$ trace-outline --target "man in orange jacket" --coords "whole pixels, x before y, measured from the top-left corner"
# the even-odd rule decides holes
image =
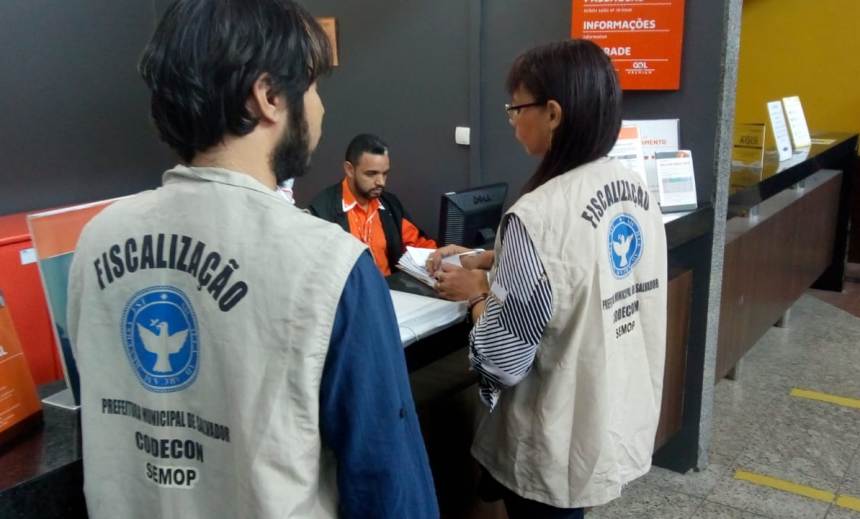
[[[325,189],[316,196],[309,207],[311,213],[321,218],[338,224],[369,247],[376,265],[384,276],[389,276],[407,246],[436,249],[436,243],[414,224],[397,197],[384,190],[390,168],[389,147],[377,135],[361,134],[352,139],[347,148],[344,165],[345,179]]]

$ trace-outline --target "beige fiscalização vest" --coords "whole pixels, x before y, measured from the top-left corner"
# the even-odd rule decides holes
[[[508,212],[520,217],[537,249],[548,276],[553,295],[552,317],[540,343],[531,372],[516,386],[503,392],[496,409],[482,420],[473,442],[472,455],[502,484],[522,497],[565,509],[601,505],[618,497],[624,485],[649,471],[660,409],[665,354],[667,259],[665,231],[657,201],[650,198],[643,181],[615,160],[601,159],[562,174],[520,198]]]
[[[335,313],[346,279],[365,246],[334,225],[305,214],[249,176],[221,169],[177,167],[165,173],[163,187],[114,203],[87,225],[75,253],[69,285],[69,327],[81,376],[84,486],[90,518],[281,518],[336,517],[337,497],[333,458],[322,446],[319,431],[319,389]]]

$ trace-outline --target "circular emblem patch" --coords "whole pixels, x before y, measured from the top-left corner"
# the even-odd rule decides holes
[[[169,392],[181,390],[193,383],[196,378],[199,364],[198,329],[195,314],[188,299],[180,289],[167,286],[156,286],[141,291],[134,295],[125,307],[122,317],[122,336],[127,355],[134,371],[145,388],[155,392]]]
[[[643,251],[643,240],[638,222],[630,214],[622,213],[611,220],[609,227],[608,243],[609,249],[610,265],[614,276],[619,279],[627,276],[640,259]]]

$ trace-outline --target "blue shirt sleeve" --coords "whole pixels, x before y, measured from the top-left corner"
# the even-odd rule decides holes
[[[436,518],[439,514],[431,472],[411,393],[402,345],[388,288],[369,254],[365,252],[360,257],[347,280],[337,311],[320,388],[320,418],[323,443],[334,452],[336,458],[340,517],[411,518]]]

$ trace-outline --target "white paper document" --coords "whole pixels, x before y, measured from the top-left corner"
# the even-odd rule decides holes
[[[782,103],[779,101],[767,102],[767,107],[771,124],[771,127],[779,157],[780,162],[790,159],[793,153],[791,139],[786,121],[784,117]]]
[[[782,102],[795,148],[809,147],[811,144],[811,139],[807,123],[800,98],[797,96],[783,98]]]
[[[467,308],[466,302],[455,302],[398,291],[391,290],[390,292],[396,315],[400,332],[401,341],[405,347],[440,330],[465,319]]]
[[[622,126],[615,145],[607,156],[618,160],[627,167],[639,175],[639,176],[647,187],[647,175],[645,170],[643,150],[639,129],[635,126]]]
[[[436,281],[429,273],[426,268],[426,264],[428,259],[436,249],[424,248],[419,248],[407,246],[407,251],[399,260],[397,266],[401,270],[426,284],[431,287],[435,287]],[[458,266],[461,266],[460,255],[454,255],[443,258],[442,263]]]
[[[659,191],[661,208],[664,212],[683,211],[697,208],[697,199],[694,170],[691,152],[687,150],[681,150],[676,152],[659,152],[656,157],[659,185]]]
[[[646,120],[622,120],[622,126],[634,126],[638,128],[642,147],[643,157],[648,189],[651,194],[655,197],[659,196],[659,190],[656,166],[656,153],[660,152],[677,151],[680,146],[679,119],[650,119]]]

